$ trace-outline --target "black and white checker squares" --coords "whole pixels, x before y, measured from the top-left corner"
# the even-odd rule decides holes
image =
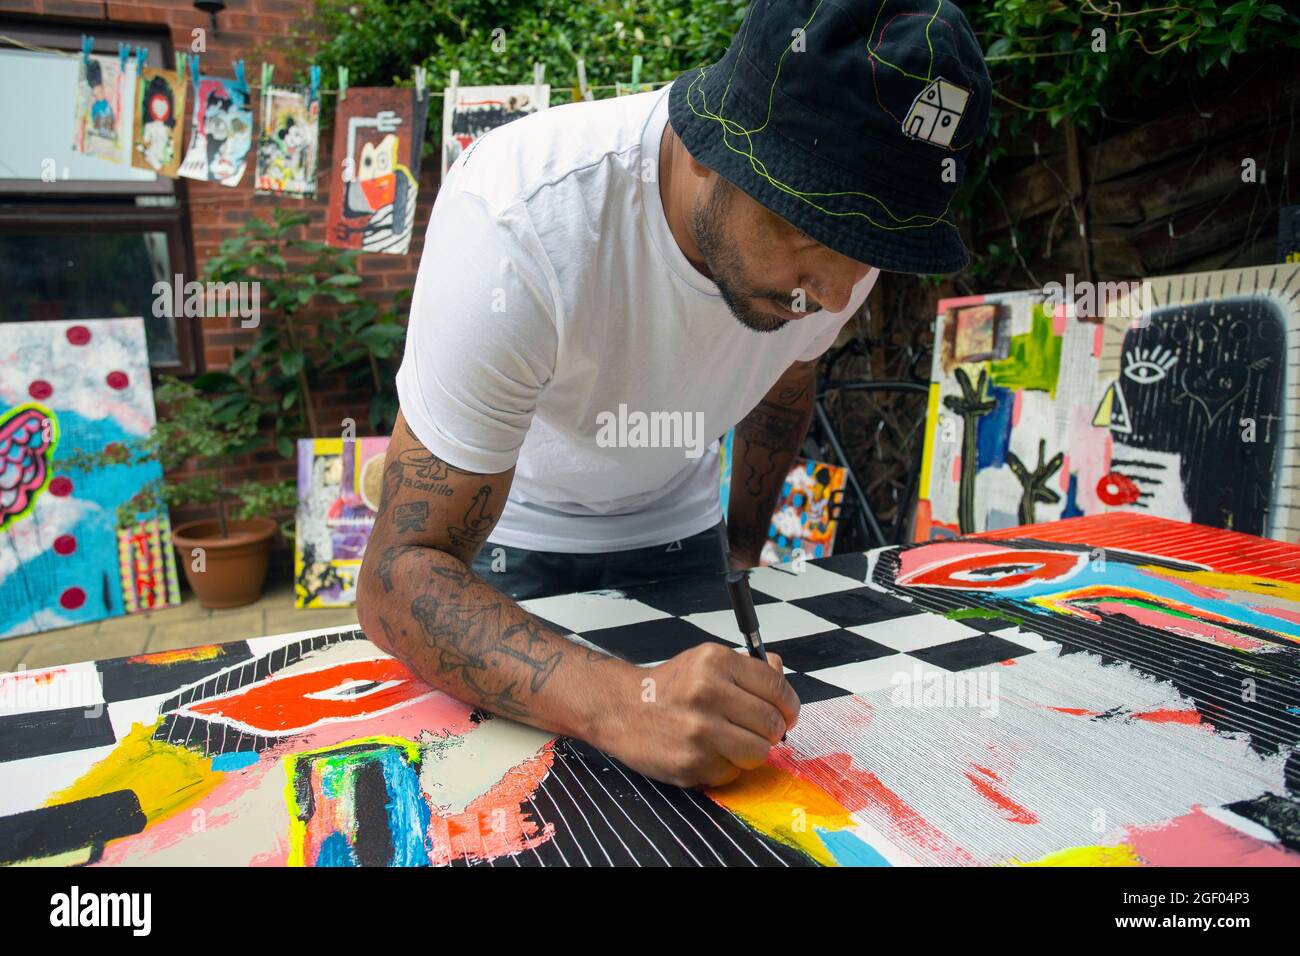
[[[803,703],[888,689],[902,673],[912,680],[994,665],[1033,653],[1050,643],[1007,623],[988,619],[953,621],[866,586],[866,555],[852,554],[807,563],[798,574],[785,565],[754,570],[749,576],[765,645],[783,659],[788,679]],[[582,642],[641,665],[660,663],[699,643],[712,642],[742,650],[742,643],[720,574],[644,585],[622,591],[597,591],[521,601],[523,607]]]

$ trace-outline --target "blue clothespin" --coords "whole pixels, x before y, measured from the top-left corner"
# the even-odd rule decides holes
[[[200,56],[197,52],[192,55],[192,62],[191,66],[192,74],[192,82],[194,90],[194,103],[196,110],[200,107],[199,101],[199,97],[201,77]]]
[[[136,46],[137,76],[142,76],[147,62],[148,50],[142,46]]]
[[[82,41],[83,61],[88,64],[91,51],[93,44],[93,36],[82,34]]]
[[[235,77],[235,85],[243,88],[246,98],[248,94],[247,82],[245,76],[245,62],[241,59],[233,62],[233,70]]]
[[[313,64],[310,68],[310,101],[318,100],[321,80],[321,68],[317,65]]]
[[[119,59],[120,69],[122,73],[126,72],[127,61],[130,56],[131,49],[129,44],[125,43],[119,42]]]

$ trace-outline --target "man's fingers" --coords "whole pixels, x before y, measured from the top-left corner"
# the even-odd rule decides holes
[[[737,654],[731,672],[734,683],[743,689],[776,707],[781,713],[788,727],[796,721],[800,705],[798,697],[783,675],[779,656],[773,664],[770,654],[768,663]]]
[[[764,740],[769,747],[777,743],[787,731],[787,722],[783,713],[771,703],[737,685],[727,685],[721,692],[720,703],[722,712],[731,723]]]
[[[712,742],[720,758],[728,764],[743,770],[750,770],[765,764],[772,744],[762,736],[729,720],[721,720],[713,733]]]

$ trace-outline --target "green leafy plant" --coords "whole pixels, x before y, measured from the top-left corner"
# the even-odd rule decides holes
[[[232,516],[242,519],[272,514],[296,504],[296,489],[290,480],[271,484],[253,482],[229,483],[220,476],[220,467],[263,444],[257,433],[257,406],[250,405],[237,414],[221,414],[222,406],[194,385],[164,375],[154,395],[162,414],[148,435],[92,452],[76,450],[63,464],[66,468],[84,471],[118,465],[135,465],[158,461],[165,473],[173,473],[190,463],[204,470],[190,476],[173,475],[148,482],[133,498],[119,507],[116,518],[120,527],[132,524],[141,516],[161,513],[171,506],[195,504],[214,506],[222,538],[227,536],[228,507],[237,502]]]
[[[360,300],[353,288],[362,281],[355,268],[359,250],[343,250],[297,237],[294,232],[309,221],[307,214],[275,208],[269,221],[250,216],[237,235],[222,241],[217,255],[207,261],[207,278],[212,281],[258,283],[261,315],[254,343],[247,350],[237,351],[227,373],[212,373],[201,378],[201,386],[224,396],[221,413],[232,418],[246,415],[249,406],[270,417],[279,452],[287,458],[294,454],[293,435],[321,436],[314,399],[314,387],[322,370],[338,367],[331,337],[319,334],[309,317],[320,304],[355,305]]]

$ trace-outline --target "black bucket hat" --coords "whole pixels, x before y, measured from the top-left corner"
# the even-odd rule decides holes
[[[754,0],[726,54],[715,64],[685,72],[674,81],[669,96],[670,124],[693,156],[779,216],[828,247],[855,260],[889,271],[929,274],[962,270],[970,260],[948,208],[962,180],[967,157],[988,123],[991,82],[976,38],[960,9],[944,0]]]

